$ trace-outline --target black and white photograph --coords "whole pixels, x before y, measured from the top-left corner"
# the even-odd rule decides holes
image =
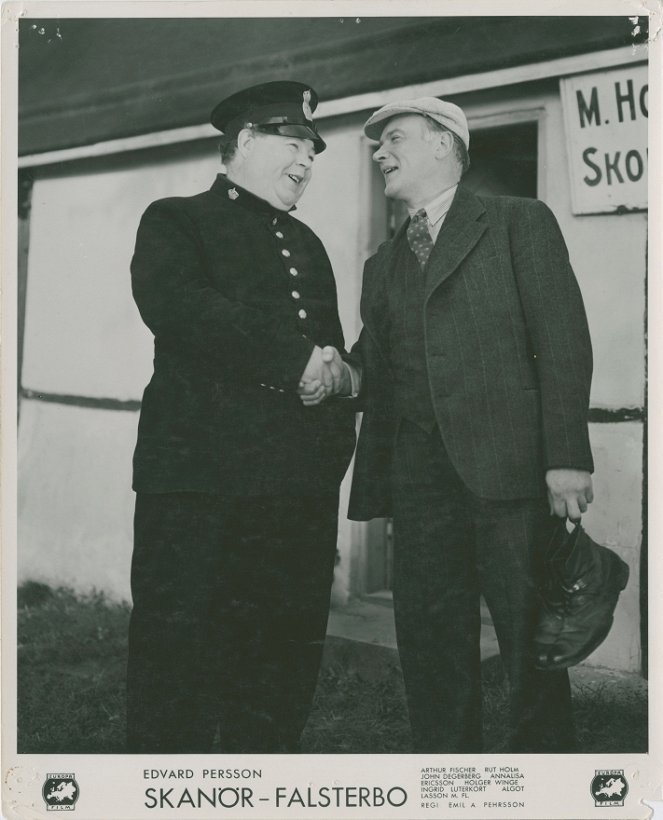
[[[663,816],[660,680],[654,639],[662,617],[653,592],[662,584],[657,542],[657,317],[661,296],[661,9],[645,2],[438,2],[82,2],[2,4],[2,814],[11,820],[70,810],[78,820],[129,818],[444,818],[468,820]]]

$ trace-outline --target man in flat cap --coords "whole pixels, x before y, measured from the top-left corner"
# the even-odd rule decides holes
[[[299,384],[316,378],[324,384],[323,351],[326,345],[343,350],[334,276],[320,239],[290,213],[310,181],[314,159],[326,147],[311,117],[318,99],[311,87],[293,82],[272,82],[242,91],[217,105],[211,123],[222,132],[222,160],[226,169],[208,191],[192,197],[164,199],[151,204],[141,219],[131,268],[133,293],[142,317],[155,337],[154,373],[144,393],[134,463],[136,501],[128,675],[128,750],[146,753],[201,753],[216,748],[224,752],[296,752],[314,692],[325,634],[337,538],[338,489],[354,448],[354,410],[344,402],[305,408],[297,395]]]
[[[513,752],[569,752],[575,745],[567,671],[539,671],[534,668],[531,640],[539,600],[534,586],[542,554],[559,517],[579,518],[592,500],[592,459],[586,426],[593,356],[582,299],[557,222],[543,202],[521,198],[475,196],[459,182],[469,165],[469,134],[465,115],[458,106],[432,97],[388,104],[368,118],[364,133],[380,143],[373,157],[384,175],[386,196],[405,202],[410,218],[365,264],[361,307],[364,329],[351,359],[361,380],[364,415],[358,446],[349,515],[358,520],[394,515],[394,604],[398,643],[416,752],[468,753],[481,751],[480,593],[490,610],[510,684],[511,721],[504,744]],[[331,364],[334,392],[349,393],[351,384],[338,356]]]

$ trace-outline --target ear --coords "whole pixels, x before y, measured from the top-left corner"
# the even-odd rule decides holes
[[[453,135],[448,131],[439,132],[439,140],[437,146],[437,154],[440,159],[447,157],[453,153]]]
[[[238,152],[244,157],[248,156],[252,150],[255,140],[255,136],[251,130],[247,128],[245,128],[238,133],[237,140]]]

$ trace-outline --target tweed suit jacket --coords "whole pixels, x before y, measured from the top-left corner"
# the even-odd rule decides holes
[[[460,184],[425,269],[426,280],[423,313],[426,362],[436,421],[451,461],[466,486],[479,497],[504,500],[536,497],[545,494],[545,471],[552,468],[593,469],[587,422],[592,365],[591,343],[582,299],[558,224],[549,208],[540,201],[522,198],[476,196]],[[365,264],[361,308],[364,327],[350,357],[362,365],[362,405],[365,410],[358,443],[349,510],[349,517],[361,521],[391,514],[390,479],[391,451],[399,419],[393,405],[389,347],[389,289],[398,273],[394,261],[397,244],[406,241],[406,222],[393,239],[383,244]]]
[[[332,401],[317,407],[303,407],[296,388],[315,344],[343,347],[334,276],[322,243],[306,225],[219,175],[210,190],[191,197],[176,197],[152,202],[141,219],[131,266],[133,295],[144,321],[154,335],[154,372],[143,396],[134,461],[134,490],[147,493],[196,492],[230,495],[312,495],[336,492],[351,458],[355,442],[354,408]]]

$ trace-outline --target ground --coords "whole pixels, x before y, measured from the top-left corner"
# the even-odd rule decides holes
[[[129,606],[107,601],[102,595],[78,596],[65,589],[54,590],[42,584],[29,583],[20,587],[18,599],[18,752],[23,753],[122,753],[124,734],[124,684]],[[365,675],[357,664],[346,664],[344,653],[329,653],[319,679],[314,705],[303,739],[304,753],[391,753],[411,751],[402,681],[397,662],[388,659]],[[642,752],[647,750],[647,684],[642,677],[585,668],[574,674],[574,700],[580,752]],[[499,751],[506,704],[504,683],[497,659],[484,665],[484,725],[487,751]]]

